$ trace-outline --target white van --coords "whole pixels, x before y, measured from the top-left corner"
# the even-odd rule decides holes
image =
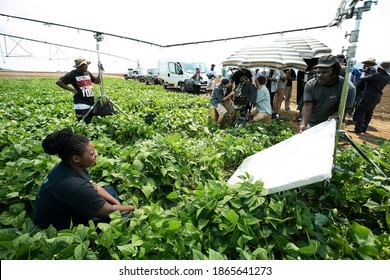
[[[199,68],[203,79],[201,83],[201,90],[205,90],[207,86],[208,79],[206,75],[208,70],[205,63],[199,62],[187,62],[171,59],[173,60],[158,60],[158,71],[163,84],[165,88],[175,88],[179,89],[183,92],[192,92],[192,84],[190,81],[191,78],[195,73],[196,68]]]

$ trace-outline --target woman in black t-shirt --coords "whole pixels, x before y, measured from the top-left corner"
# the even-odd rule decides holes
[[[86,168],[93,167],[96,163],[97,153],[92,142],[85,136],[73,133],[70,129],[64,129],[47,136],[42,143],[43,148],[45,152],[51,155],[57,154],[61,158],[61,162],[52,169],[44,180],[42,185],[38,191],[35,205],[34,224],[42,228],[46,228],[51,225],[58,229],[68,228],[72,225],[87,224],[90,219],[97,218],[104,221],[109,219],[109,214],[118,210],[123,215],[135,210],[134,206],[121,204],[114,193],[111,194],[104,189],[93,182]]]

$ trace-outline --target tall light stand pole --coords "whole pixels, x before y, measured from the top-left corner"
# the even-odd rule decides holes
[[[98,74],[100,82],[99,84],[100,86],[100,94],[93,106],[91,106],[87,113],[84,116],[79,122],[79,124],[82,123],[87,116],[92,112],[94,108],[101,99],[108,99],[113,105],[116,108],[122,113],[131,121],[131,117],[126,113],[116,104],[107,96],[104,94],[103,77],[103,69],[102,64],[100,58],[100,42],[102,42],[104,38],[104,34],[100,33],[96,33],[95,32],[94,37],[96,40],[96,45],[98,60]]]
[[[358,39],[359,39],[359,33],[360,23],[362,19],[363,12],[370,11],[373,2],[377,5],[377,1],[365,1],[362,7],[357,8],[357,11],[353,6],[352,11],[347,12],[346,18],[351,18],[356,14],[355,28],[349,35],[347,32],[346,37],[350,35],[349,41],[351,44],[347,50],[347,64],[342,91],[338,113],[338,119],[335,143],[335,146],[337,149],[339,140],[341,135],[349,142],[362,157],[380,171],[383,176],[387,177],[387,175],[380,169],[378,165],[369,158],[367,156],[352,140],[352,138],[348,136],[342,128],[349,87],[352,69],[355,63],[355,59]],[[336,154],[336,148],[335,151]]]

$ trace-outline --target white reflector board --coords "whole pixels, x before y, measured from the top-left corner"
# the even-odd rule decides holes
[[[271,147],[246,158],[228,181],[229,184],[234,184],[243,180],[237,177],[247,173],[254,177],[254,181],[263,181],[265,189],[268,189],[269,193],[273,193],[303,186],[331,178],[335,143],[336,121],[332,119],[311,128]]]

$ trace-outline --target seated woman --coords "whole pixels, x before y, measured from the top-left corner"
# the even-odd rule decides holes
[[[79,224],[88,224],[89,220],[95,219],[104,221],[109,220],[109,214],[115,211],[119,210],[122,215],[135,210],[135,207],[130,205],[122,205],[119,201],[115,190],[111,189],[113,196],[104,189],[93,182],[86,168],[94,166],[96,162],[97,153],[92,142],[85,136],[73,133],[70,129],[64,129],[49,135],[43,140],[42,145],[45,152],[51,155],[57,154],[61,160],[47,175],[38,191],[35,205],[34,224],[41,228],[46,228],[51,224],[57,229],[63,229],[70,228],[71,224],[75,226]]]

